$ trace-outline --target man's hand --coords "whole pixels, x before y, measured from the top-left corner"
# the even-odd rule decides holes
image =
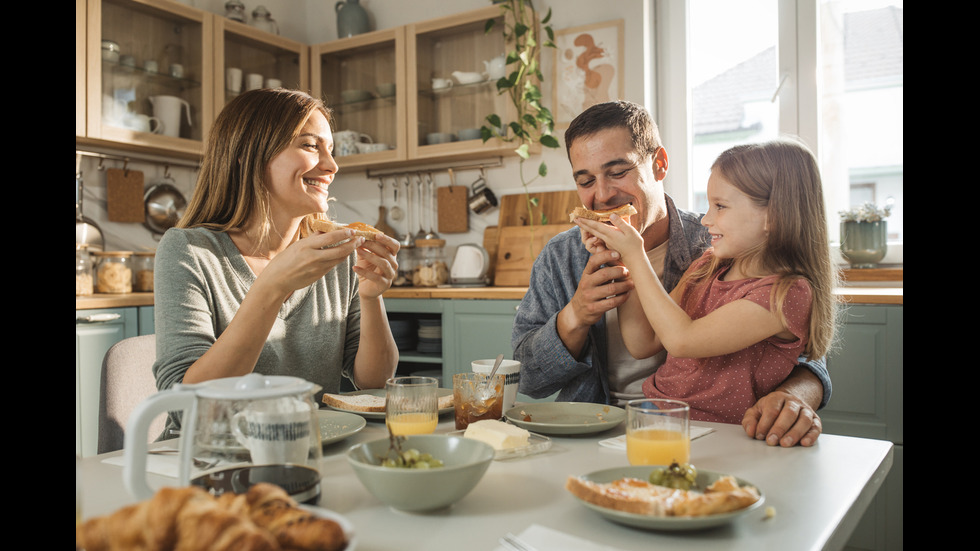
[[[557,328],[559,335],[566,347],[573,356],[577,357],[584,347],[589,328],[600,320],[607,311],[617,307],[625,301],[633,287],[627,268],[620,265],[609,265],[618,261],[619,255],[612,251],[604,250],[591,256],[584,270],[577,289],[569,303],[558,313]]]
[[[822,431],[821,419],[806,402],[792,394],[781,390],[777,390],[759,399],[756,404],[747,410],[741,423],[747,435],[755,439],[764,440],[771,446],[792,447],[798,443],[806,448],[813,445]]]

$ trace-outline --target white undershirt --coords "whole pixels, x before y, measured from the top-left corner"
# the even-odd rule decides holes
[[[613,405],[623,406],[627,400],[643,398],[642,385],[643,381],[656,371],[666,358],[666,350],[651,357],[639,360],[632,357],[626,348],[622,338],[618,320],[618,308],[605,313],[607,332],[608,354],[607,360],[609,383]],[[658,278],[662,278],[667,246],[666,242],[646,253]]]

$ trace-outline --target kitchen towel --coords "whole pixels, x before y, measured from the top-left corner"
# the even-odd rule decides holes
[[[599,441],[599,445],[606,447],[626,451],[626,434],[617,437],[601,440]],[[709,427],[703,427],[692,425],[690,427],[690,437],[692,441],[698,438],[714,431],[714,429]]]
[[[533,524],[518,535],[522,542],[533,547],[537,551],[622,551],[618,548],[601,544],[571,535],[565,532],[554,530],[537,524]],[[493,551],[512,551],[513,548],[501,542]]]

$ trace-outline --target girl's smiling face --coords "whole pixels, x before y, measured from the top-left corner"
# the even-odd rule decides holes
[[[721,258],[737,258],[749,251],[763,246],[767,238],[767,208],[759,206],[748,196],[729,183],[722,175],[713,170],[707,184],[708,211],[702,219],[702,223],[708,230],[711,236],[711,244],[714,248],[714,253]]]
[[[332,157],[333,143],[331,128],[325,116],[319,111],[314,111],[297,134],[286,148],[271,160],[267,168],[266,183],[270,198],[273,212],[284,214],[295,218],[318,212],[324,212],[328,209],[329,186],[338,170],[338,166]]]

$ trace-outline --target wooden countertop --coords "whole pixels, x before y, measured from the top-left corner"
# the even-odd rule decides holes
[[[838,289],[836,293],[842,301],[853,304],[878,304],[903,305],[903,268],[898,266],[866,270],[843,270],[843,277],[847,283]],[[388,298],[409,299],[458,299],[521,300],[527,290],[523,287],[439,287],[433,288],[411,287],[395,287],[386,292],[384,296]],[[132,293],[123,295],[98,294],[88,297],[76,297],[76,310],[146,306],[153,306],[153,293]]]

